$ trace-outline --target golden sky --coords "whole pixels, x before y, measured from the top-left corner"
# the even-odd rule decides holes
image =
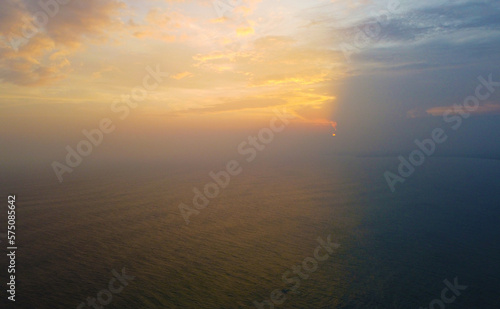
[[[24,1],[11,0],[0,4],[4,17],[0,19],[0,28],[2,32],[0,70],[0,96],[2,107],[10,109],[28,105],[30,110],[49,116],[53,113],[75,117],[82,109],[84,113],[105,112],[121,95],[129,95],[133,88],[141,85],[148,66],[170,74],[133,112],[144,117],[165,118],[216,114],[222,117],[250,117],[266,114],[276,107],[286,107],[304,122],[328,124],[335,104],[332,81],[340,80],[345,73],[345,60],[341,52],[331,49],[332,40],[328,38],[328,28],[321,21],[333,7],[331,1],[241,1],[169,0],[130,1],[104,0],[70,1],[55,8],[49,6],[46,12],[52,13],[42,27],[34,27],[37,33],[27,38],[37,12],[42,10],[34,1],[31,6]],[[336,8],[349,9],[345,2]]]
[[[127,136],[133,135],[151,139],[150,145],[156,145],[167,133],[193,139],[201,132],[213,132],[207,140],[228,131],[257,130],[268,123],[276,107],[297,115],[292,125],[301,127],[296,136],[317,135],[320,146],[332,142],[338,151],[379,151],[402,146],[394,140],[413,140],[417,124],[436,118],[451,106],[462,103],[485,80],[499,80],[496,62],[500,33],[496,16],[500,8],[498,2],[490,1],[400,0],[18,0],[0,0],[0,142],[16,150],[10,156],[17,158],[18,153],[44,149],[50,159],[49,149],[59,149],[80,139],[82,130],[96,127],[102,118],[109,116],[118,127],[111,142],[127,144]],[[169,74],[139,102],[126,103],[148,75],[148,69]],[[484,117],[499,114],[498,99],[493,94],[481,103],[475,115]],[[124,122],[122,110],[125,104],[133,105]]]

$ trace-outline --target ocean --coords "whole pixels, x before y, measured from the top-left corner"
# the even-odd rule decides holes
[[[14,174],[2,180],[3,204],[7,205],[7,194],[16,194],[16,238],[18,247],[16,259],[16,303],[8,302],[5,282],[2,294],[2,308],[89,308],[88,299],[98,297],[106,303],[105,308],[260,308],[290,308],[499,308],[500,294],[500,161],[468,158],[431,158],[392,193],[383,176],[384,171],[397,169],[397,158],[318,156],[280,161],[256,161],[245,166],[241,174],[232,177],[229,184],[206,207],[191,215],[187,225],[179,209],[181,203],[193,208],[193,186],[201,189],[210,181],[209,172],[223,169],[223,165],[189,165],[179,167],[156,164],[105,165],[94,168],[78,168],[61,184],[54,175]],[[109,293],[111,280],[124,270],[128,276],[126,284],[114,279],[115,287],[123,286],[119,292]],[[7,256],[0,258],[1,279],[7,280]],[[327,241],[328,237],[339,246],[328,252],[318,239]],[[2,207],[1,220],[6,223],[6,207]],[[446,284],[456,285],[455,280],[462,287],[455,291]]]

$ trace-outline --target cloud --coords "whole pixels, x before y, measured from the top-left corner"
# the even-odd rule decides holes
[[[176,74],[170,77],[177,80],[179,80],[193,76],[194,75],[190,72],[184,71],[186,72],[183,72]]]
[[[487,102],[482,104],[478,108],[473,111],[468,111],[466,113],[483,115],[484,114],[493,114],[500,115],[500,103],[494,102]],[[456,114],[460,114],[460,110],[459,110],[454,106],[440,106],[438,107],[434,107],[427,110],[426,109],[426,113],[433,116],[442,116],[446,113],[450,113],[450,115]]]
[[[71,63],[67,57],[73,52],[80,48],[84,42],[101,42],[108,37],[108,31],[119,29],[121,22],[119,18],[119,11],[126,6],[123,2],[115,0],[103,0],[71,1],[67,4],[45,10],[41,7],[38,1],[24,0],[8,0],[0,2],[0,53],[2,57],[0,61],[0,81],[26,86],[35,86],[44,85],[61,79],[72,70],[68,68]]]
[[[456,3],[441,3],[437,2],[430,4],[424,2],[425,6],[413,7],[406,7],[403,3],[399,14],[388,14],[387,19],[380,23],[380,34],[370,41],[366,47],[360,49],[359,54],[354,57],[355,61],[382,64],[386,62],[381,58],[385,55],[403,54],[413,59],[412,63],[406,63],[401,69],[411,69],[409,65],[414,66],[415,70],[421,70],[425,65],[432,66],[454,63],[466,64],[472,57],[495,53],[494,49],[485,47],[485,45],[496,44],[500,39],[500,21],[497,17],[500,13],[500,3],[493,1],[463,1]],[[376,21],[372,18],[366,18],[347,27],[332,28],[342,38],[336,43],[344,42],[355,46],[355,35]],[[393,63],[391,58],[389,64]]]
[[[20,34],[20,30],[23,25],[23,19],[29,17],[28,13],[25,7],[23,2],[18,0],[5,0],[0,2],[0,36],[2,36],[6,39],[10,39],[11,34]]]
[[[241,27],[237,29],[236,32],[238,36],[245,36],[250,35],[255,33],[254,29],[251,27]]]
[[[500,3],[496,1],[403,1],[399,13],[390,15],[380,23],[381,34],[353,54],[346,77],[342,81],[342,86],[337,94],[339,107],[334,119],[340,123],[345,133],[337,141],[339,147],[355,151],[406,151],[414,139],[430,133],[433,128],[447,126],[441,117],[453,102],[463,102],[464,98],[473,95],[478,83],[478,76],[493,75],[496,82],[500,77],[500,29],[499,25]],[[467,135],[470,128],[476,128],[473,135],[494,137],[491,132],[497,129],[499,110],[498,100],[496,92],[489,102],[481,105],[467,121],[460,134]],[[365,13],[361,19],[339,23],[328,21],[332,31],[331,47],[340,51],[340,44],[345,42],[354,45],[355,41],[353,34],[362,31],[364,26],[371,24],[376,20]],[[464,138],[459,146],[455,143],[449,143],[449,152],[461,147],[472,149],[473,138]]]
[[[224,103],[215,104],[197,108],[189,108],[183,112],[190,113],[207,113],[230,112],[239,111],[249,109],[258,109],[276,106],[284,105],[287,103],[284,99],[276,97],[268,97],[264,98],[254,97],[250,97],[243,99],[223,99]]]

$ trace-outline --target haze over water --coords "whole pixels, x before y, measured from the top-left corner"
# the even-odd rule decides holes
[[[0,252],[1,308],[99,308],[302,308],[354,309],[359,308],[499,308],[500,268],[499,186],[500,164],[500,39],[500,1],[396,0],[183,0],[0,0]]]
[[[290,289],[293,285],[282,282],[282,274],[312,255],[319,237],[325,239],[329,235],[341,246],[305,280],[301,280],[296,295],[288,293],[282,308],[416,308],[426,305],[439,295],[444,286],[443,280],[458,277],[460,283],[468,286],[454,306],[458,308],[495,308],[499,282],[497,261],[500,257],[500,244],[495,240],[499,232],[498,184],[487,178],[500,172],[499,161],[432,158],[421,174],[394,195],[380,176],[384,166],[391,166],[395,159],[318,156],[305,160],[296,159],[294,163],[257,161],[252,167],[233,179],[224,191],[186,225],[177,207],[180,202],[188,203],[192,196],[191,185],[207,183],[210,168],[182,169],[161,165],[141,170],[134,166],[104,168],[61,184],[22,179],[22,187],[11,181],[3,185],[7,192],[16,192],[20,208],[18,225],[20,246],[19,267],[18,308],[75,308],[78,304],[107,286],[112,270],[126,267],[128,273],[136,277],[107,307],[116,308],[251,308],[253,300],[264,301],[274,289]]]

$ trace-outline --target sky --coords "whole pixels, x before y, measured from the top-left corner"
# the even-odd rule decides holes
[[[281,137],[281,154],[293,152],[306,153],[393,154],[411,150],[415,139],[429,138],[433,128],[451,126],[443,118],[443,114],[475,93],[480,77],[500,81],[499,55],[500,41],[500,3],[496,1],[461,1],[291,0],[58,0],[7,0],[0,3],[0,140],[2,147],[1,165],[37,163],[49,165],[54,160],[64,160],[66,145],[75,146],[83,138],[82,131],[97,128],[102,118],[110,118],[117,129],[109,134],[93,156],[110,159],[130,156],[139,158],[192,157],[229,155],[246,136],[266,126],[276,110],[286,110],[297,118]],[[498,137],[500,106],[499,92],[494,92],[474,109],[458,129],[450,131],[450,141],[440,149],[446,154],[500,154],[500,146],[493,142]],[[118,113],[151,69],[164,75],[160,83],[125,114]],[[459,115],[455,109],[448,117]]]

